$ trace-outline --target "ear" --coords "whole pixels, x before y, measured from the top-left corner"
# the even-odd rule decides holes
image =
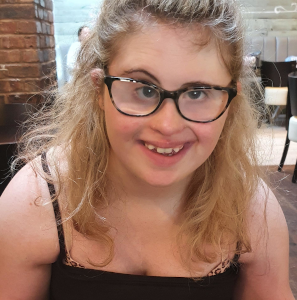
[[[98,89],[100,86],[102,82],[102,80],[104,76],[104,72],[102,69],[96,68],[97,69],[93,69],[90,74],[91,76],[92,81],[95,88]],[[104,110],[104,101],[103,97],[104,95],[104,91],[102,90],[98,95],[99,105],[102,110]]]
[[[100,80],[98,79],[103,79],[104,75],[104,71],[102,69],[96,68],[97,69],[93,69],[90,74],[91,76],[92,81],[95,87],[98,88],[100,83]]]

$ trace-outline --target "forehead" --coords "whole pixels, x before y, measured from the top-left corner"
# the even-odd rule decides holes
[[[231,77],[224,64],[215,42],[208,31],[197,28],[178,28],[159,24],[142,30],[133,34],[126,36],[125,40],[120,41],[115,54],[109,65],[109,74],[116,76],[124,76],[127,70],[137,70],[142,69],[151,73],[162,82],[164,88],[173,89],[187,81],[199,80],[215,85],[227,85],[231,82]]]

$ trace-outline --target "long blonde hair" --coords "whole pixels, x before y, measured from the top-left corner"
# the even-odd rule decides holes
[[[211,261],[215,258],[205,253],[201,246],[208,242],[216,248],[221,248],[232,242],[237,242],[239,252],[251,251],[250,239],[248,234],[245,214],[260,182],[261,172],[258,166],[254,137],[257,124],[257,114],[254,107],[249,86],[251,74],[243,65],[244,48],[244,31],[240,12],[236,0],[105,0],[95,26],[87,40],[83,43],[77,61],[77,68],[73,75],[73,80],[66,84],[62,90],[54,93],[54,104],[49,108],[45,107],[31,123],[31,130],[25,135],[21,144],[18,161],[31,162],[43,152],[52,149],[59,149],[60,154],[52,157],[63,157],[66,167],[62,173],[58,158],[53,160],[51,168],[56,176],[46,179],[55,183],[57,190],[56,198],[66,190],[67,213],[64,218],[71,221],[76,230],[90,238],[97,239],[111,247],[110,255],[97,265],[104,266],[111,262],[113,241],[108,234],[109,226],[96,212],[96,208],[108,206],[107,188],[108,184],[107,170],[110,145],[106,131],[104,111],[98,106],[98,97],[102,90],[103,83],[102,78],[98,78],[98,87],[93,86],[90,74],[95,68],[107,69],[118,48],[119,42],[128,35],[154,22],[160,22],[174,26],[190,26],[193,31],[198,25],[208,30],[215,40],[234,82],[241,82],[241,91],[231,104],[229,112],[222,134],[214,151],[206,161],[195,173],[185,195],[186,205],[184,212],[184,223],[181,229],[180,237],[186,233],[192,254],[205,261]]]

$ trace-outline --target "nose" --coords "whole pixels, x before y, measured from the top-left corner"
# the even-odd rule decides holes
[[[159,132],[163,135],[166,136],[170,136],[177,133],[181,132],[184,129],[185,125],[185,121],[179,114],[176,106],[173,99],[169,98],[165,98],[162,104],[156,112],[152,115],[151,116],[151,122],[152,120],[151,126],[154,130]]]

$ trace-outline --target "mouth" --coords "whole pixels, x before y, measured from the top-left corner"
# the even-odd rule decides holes
[[[144,143],[145,147],[151,151],[159,154],[165,156],[171,156],[175,155],[181,151],[183,149],[184,145],[179,145],[173,148],[164,148],[158,147],[154,145],[146,143]]]

